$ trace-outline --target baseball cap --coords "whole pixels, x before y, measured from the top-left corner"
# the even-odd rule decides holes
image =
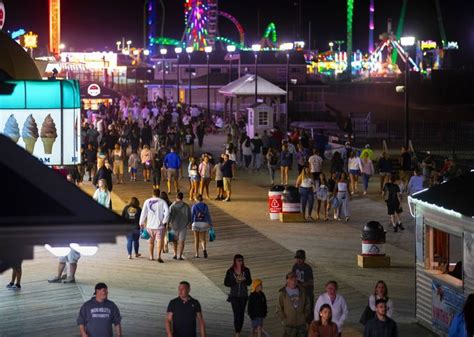
[[[295,258],[305,259],[305,251],[303,250],[297,250],[295,256]]]
[[[96,293],[96,291],[101,289],[108,288],[106,284],[102,282],[98,283],[95,286],[94,296]]]

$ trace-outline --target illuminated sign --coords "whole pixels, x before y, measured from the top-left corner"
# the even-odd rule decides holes
[[[86,68],[90,69],[117,68],[117,54],[112,52],[91,52],[87,53],[77,52],[62,52],[60,56],[62,62],[80,63],[85,63]]]
[[[77,165],[80,161],[80,99],[79,82],[72,80],[63,80],[59,81],[6,81],[10,84],[14,84],[14,91],[9,95],[2,95],[0,101],[0,132],[22,147],[47,165]]]
[[[456,41],[449,41],[447,45],[444,49],[457,49],[455,50],[459,49],[458,42]]]
[[[87,92],[90,96],[95,97],[99,95],[100,95],[101,91],[100,86],[94,83],[94,84],[89,85],[87,89]]]
[[[25,48],[33,49],[38,47],[38,35],[36,34],[34,34],[30,31],[29,33],[24,35],[23,38],[23,44]]]
[[[0,0],[0,31],[3,27],[5,22],[6,13],[5,15],[5,8],[3,2]]]
[[[434,41],[429,40],[427,41],[421,41],[421,49],[423,50],[432,49],[436,49],[437,47],[437,43]]]
[[[10,35],[13,40],[15,40],[19,37],[20,37],[26,33],[27,32],[23,29],[19,29],[19,30],[11,32],[11,34]]]

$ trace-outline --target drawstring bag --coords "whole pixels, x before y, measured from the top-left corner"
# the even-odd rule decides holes
[[[214,227],[210,227],[209,232],[209,242],[211,242],[215,241],[216,237],[216,236],[215,232]]]
[[[150,236],[146,229],[141,229],[140,232],[140,237],[145,240],[151,239],[150,238]]]

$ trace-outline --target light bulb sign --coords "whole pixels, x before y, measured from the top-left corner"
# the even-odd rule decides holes
[[[4,3],[0,0],[0,31],[3,28],[5,21],[6,14],[5,9]]]
[[[23,38],[23,44],[25,48],[32,49],[37,48],[38,44],[38,35],[33,33],[30,31],[29,33],[24,35]]]

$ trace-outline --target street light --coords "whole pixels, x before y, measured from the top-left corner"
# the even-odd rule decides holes
[[[61,50],[64,50],[66,47],[67,46],[63,43],[62,42],[59,46],[60,51]]]
[[[150,54],[150,50],[146,49],[144,49],[143,52],[144,56],[149,56]]]
[[[177,103],[179,103],[180,97],[180,62],[180,54],[182,53],[183,49],[180,47],[176,47],[175,50],[176,55],[177,59]]]
[[[330,41],[332,42],[329,42],[330,51],[332,54],[333,50],[334,42]]]
[[[280,50],[285,51],[286,53],[286,119],[287,129],[288,131],[289,123],[289,84],[290,68],[289,64],[290,56],[290,51],[294,49],[294,44],[292,43],[284,43],[280,46]]]
[[[166,102],[165,95],[165,55],[167,54],[167,50],[166,48],[162,48],[160,49],[160,53],[162,56],[162,98],[164,103]]]
[[[117,41],[116,43],[117,49],[117,51],[120,51],[121,41]]]
[[[261,49],[261,45],[259,44],[253,44],[252,47],[253,52],[254,50],[255,66],[255,104],[257,104],[258,90],[258,53]]]
[[[192,85],[191,66],[191,54],[193,53],[194,49],[192,46],[186,48],[186,52],[188,56],[188,71],[189,77],[188,98],[188,102],[190,108],[192,103],[192,98],[191,89]]]
[[[133,41],[129,40],[125,43],[127,44],[127,49],[130,50],[130,49],[132,42]]]
[[[211,53],[213,49],[212,46],[206,46],[204,49],[206,54],[207,70],[207,107],[208,119],[210,116],[210,63],[209,61],[210,57],[210,53]]]
[[[233,54],[236,50],[236,46],[234,45],[227,45],[227,51],[230,55],[229,56],[229,84],[232,80],[232,62]]]
[[[404,100],[405,120],[404,141],[407,150],[409,146],[409,87],[409,68],[410,64],[408,48],[415,44],[415,37],[409,36],[407,37],[401,37],[400,40],[401,45],[405,48],[405,62],[404,95],[405,93]]]

